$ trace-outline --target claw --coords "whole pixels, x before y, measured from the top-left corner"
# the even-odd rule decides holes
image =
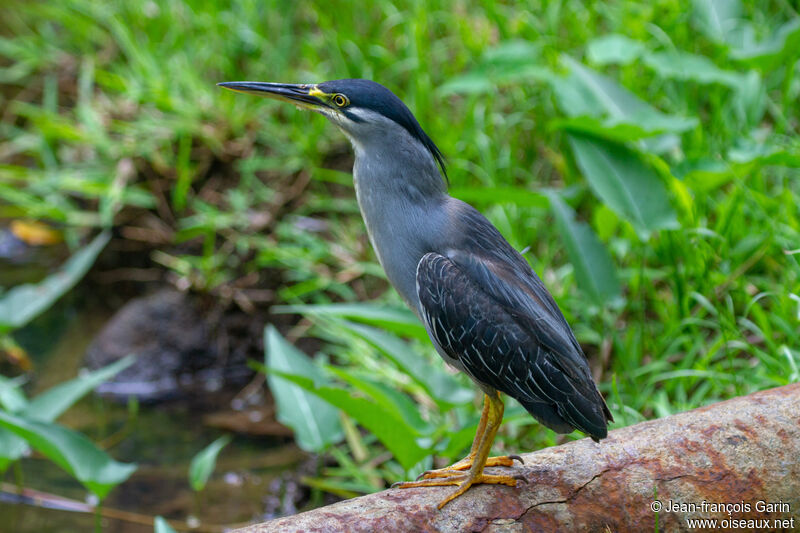
[[[510,459],[519,461],[520,464],[524,464],[524,461],[521,456],[517,455],[508,455],[507,457]]]
[[[512,477],[516,480],[524,482],[527,486],[528,482],[528,481],[524,474],[519,473],[512,476],[510,477]]]

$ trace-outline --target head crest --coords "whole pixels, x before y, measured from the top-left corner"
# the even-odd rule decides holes
[[[317,86],[326,93],[343,93],[350,99],[351,105],[371,110],[395,122],[402,127],[414,138],[424,145],[438,165],[445,179],[448,180],[445,161],[441,152],[432,140],[425,132],[407,106],[393,93],[385,87],[371,80],[359,79],[341,79],[322,83]]]

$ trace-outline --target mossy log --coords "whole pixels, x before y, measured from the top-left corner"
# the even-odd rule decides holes
[[[526,479],[515,488],[502,486],[477,486],[439,511],[435,506],[453,487],[391,489],[295,515],[240,529],[238,533],[290,532],[463,531],[510,532],[537,531],[595,531],[599,532],[652,531],[690,531],[724,529],[759,530],[800,530],[800,384],[793,384],[714,404],[676,415],[615,430],[599,444],[585,439],[523,455],[524,464],[513,468]],[[705,519],[717,520],[716,528],[712,522],[691,524],[688,520]]]

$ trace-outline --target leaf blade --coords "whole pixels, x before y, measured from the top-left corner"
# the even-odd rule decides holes
[[[297,443],[304,450],[317,452],[321,451],[331,444],[340,441],[343,435],[336,410],[326,402],[295,384],[280,377],[280,373],[294,374],[308,377],[313,383],[325,381],[323,374],[306,355],[286,341],[271,324],[265,328],[264,338],[265,354],[265,367],[271,371],[275,370],[280,372],[269,372],[267,378],[269,386],[275,398],[279,421],[293,429]]]
[[[19,410],[10,409],[6,406],[7,410],[34,420],[45,422],[52,422],[82,397],[97,386],[133,363],[133,357],[129,356],[89,374],[55,386],[42,393],[32,400],[19,403]],[[0,428],[0,472],[4,471],[13,462],[21,458],[29,448],[25,440],[5,428]]]
[[[156,516],[154,519],[154,533],[178,533],[162,516]]]
[[[73,287],[88,271],[109,240],[111,235],[109,231],[103,231],[90,244],[74,254],[54,273],[50,275],[40,283],[19,285],[11,289],[0,298],[0,331],[18,329],[48,308],[59,298]]]
[[[414,351],[406,343],[394,336],[373,327],[342,320],[341,325],[360,337],[379,350],[388,357],[417,383],[441,405],[446,406],[456,405],[470,400],[474,395],[472,391],[464,387],[452,376],[448,374],[442,369],[432,367],[430,361]]]
[[[578,165],[596,195],[612,209],[632,223],[641,235],[646,236],[651,232],[663,229],[670,229],[678,227],[677,216],[669,201],[666,187],[654,170],[642,162],[639,156],[624,146],[599,139],[570,133],[568,139]]]
[[[51,422],[55,420],[65,411],[81,398],[98,386],[134,363],[135,359],[133,355],[129,355],[105,367],[87,374],[59,384],[40,394],[30,401],[24,411],[25,417],[46,422]]]
[[[556,223],[575,271],[576,279],[580,288],[584,290],[597,305],[604,305],[620,297],[621,289],[616,269],[610,255],[605,247],[588,224],[576,220],[574,211],[555,193],[550,194],[551,209],[556,219]]]
[[[424,340],[429,338],[425,328],[416,316],[406,308],[392,307],[363,303],[348,304],[344,303],[338,304],[294,305],[273,306],[270,310],[276,313],[294,313],[327,316],[342,317],[361,322],[378,326],[399,334]]]
[[[34,448],[73,476],[102,501],[112,488],[127,479],[137,467],[135,464],[118,462],[112,459],[104,452],[98,448],[84,435],[55,424],[27,419],[0,410],[0,425],[24,439]]]
[[[190,464],[189,473],[189,479],[191,488],[196,492],[202,491],[205,487],[216,465],[217,458],[222,449],[230,443],[233,438],[229,435],[224,435],[211,443],[193,457]]]
[[[269,371],[288,380],[345,412],[376,436],[407,471],[428,455],[429,451],[419,446],[416,442],[415,436],[416,432],[399,417],[392,412],[388,412],[375,403],[364,398],[354,396],[348,391],[340,388],[328,386],[318,386],[310,379],[305,377],[277,371]]]

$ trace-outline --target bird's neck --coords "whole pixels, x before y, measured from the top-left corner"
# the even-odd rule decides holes
[[[357,140],[351,139],[355,154],[354,174],[356,178],[356,187],[384,190],[413,199],[431,198],[447,194],[447,188],[435,160],[428,150],[417,140],[406,134],[386,136],[376,131],[373,137]]]
[[[418,313],[418,298],[416,294],[416,265],[425,253],[435,251],[437,239],[441,235],[444,213],[442,206],[448,197],[445,185],[433,158],[426,152],[422,153],[418,150],[404,150],[402,145],[395,148],[383,143],[383,149],[360,146],[354,143],[356,157],[354,167],[354,183],[359,206],[366,225],[370,241],[389,280],[412,309]]]

